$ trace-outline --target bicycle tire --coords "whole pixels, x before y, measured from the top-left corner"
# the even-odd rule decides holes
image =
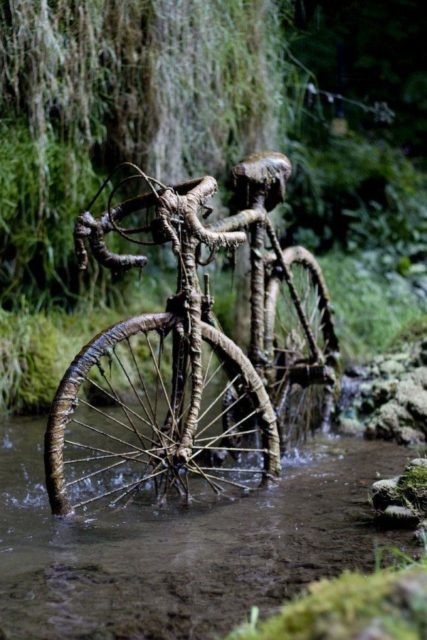
[[[283,250],[282,257],[309,326],[320,357],[318,361],[314,361],[310,345],[300,319],[282,266],[278,262],[275,254],[270,257],[271,273],[266,282],[265,315],[265,347],[268,363],[267,367],[268,391],[277,416],[282,453],[304,441],[309,433],[318,429],[324,431],[329,429],[338,384],[339,346],[335,331],[328,290],[319,263],[307,249],[297,246]]]
[[[52,513],[65,515],[94,506],[121,505],[131,499],[161,502],[167,494],[187,499],[192,495],[205,495],[204,483],[214,495],[252,489],[279,475],[280,469],[279,441],[274,412],[264,386],[247,358],[233,342],[212,326],[202,323],[204,374],[203,396],[193,453],[188,462],[179,466],[173,458],[173,448],[179,441],[179,425],[185,421],[185,400],[183,395],[180,407],[171,413],[170,395],[172,375],[170,343],[181,319],[173,313],[144,314],[117,324],[99,334],[83,348],[70,365],[59,386],[50,412],[45,438],[45,460],[46,482]],[[223,407],[218,400],[231,386],[245,396],[246,415],[240,424],[240,432],[246,436],[238,451],[228,443],[222,427]],[[173,431],[165,432],[166,419],[173,414]],[[210,388],[217,394],[213,401]],[[216,392],[215,383],[220,386],[220,393]],[[216,365],[219,373],[213,373]]]

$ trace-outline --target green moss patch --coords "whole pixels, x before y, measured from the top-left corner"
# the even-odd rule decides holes
[[[414,640],[423,638],[427,628],[427,611],[423,604],[427,598],[427,566],[418,567],[397,572],[385,571],[369,576],[346,572],[335,580],[322,580],[311,585],[306,595],[285,606],[281,613],[260,624],[258,628],[253,624],[244,626],[228,636],[228,640],[346,640],[350,638],[381,638],[393,640]]]

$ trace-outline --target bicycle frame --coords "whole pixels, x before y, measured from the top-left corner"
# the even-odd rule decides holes
[[[162,501],[168,491],[189,498],[190,486],[202,478],[217,496],[227,487],[230,491],[252,489],[277,478],[280,473],[280,453],[286,449],[307,390],[320,384],[319,399],[325,408],[331,397],[337,344],[333,328],[327,290],[315,258],[301,246],[282,250],[267,213],[282,200],[291,165],[285,156],[273,152],[249,157],[233,169],[240,213],[206,226],[199,218],[200,210],[217,189],[216,181],[208,176],[168,188],[138,172],[137,177],[144,177],[151,191],[111,208],[96,220],[87,210],[75,221],[75,244],[81,270],[87,268],[87,243],[99,263],[117,271],[147,264],[144,255],[116,255],[107,248],[104,236],[113,230],[131,241],[136,232],[152,233],[153,244],[170,243],[178,261],[177,291],[168,301],[166,313],[144,314],[119,322],[98,334],[79,352],[64,374],[52,404],[45,437],[46,484],[53,513],[65,515],[96,501],[109,501],[114,494],[113,506],[143,489]],[[207,275],[203,294],[197,274],[199,245],[233,248],[246,241],[249,232],[251,275],[251,319],[249,357],[214,325]],[[155,205],[156,216],[143,227],[122,228],[122,220],[129,214]],[[144,361],[156,380],[153,406],[143,370],[137,364]],[[117,483],[115,469],[124,464],[135,469],[131,482],[124,474]],[[279,294],[294,314],[289,323],[282,323]],[[100,410],[86,393],[91,391],[108,405]],[[74,500],[70,486],[84,488],[83,499]],[[121,381],[125,381],[131,392],[130,399],[122,398]],[[214,377],[216,386],[213,400],[207,387]],[[219,364],[207,379],[213,355]],[[203,344],[210,350],[208,358],[202,357]],[[165,345],[169,355],[166,361],[161,360]],[[311,425],[304,417],[303,434]],[[148,349],[145,356],[139,352],[139,344]],[[167,367],[166,377],[161,373],[162,361]],[[157,403],[159,388],[165,403]],[[122,420],[115,417],[117,407],[123,414]],[[102,427],[97,426],[99,415],[104,416]],[[154,351],[150,334],[158,345]],[[66,437],[68,427],[75,436]],[[310,415],[313,404],[306,402]],[[216,405],[213,417],[208,412]]]
[[[179,429],[181,442],[176,452],[177,458],[183,462],[189,458],[200,409],[200,401],[203,382],[201,372],[201,321],[212,322],[210,293],[202,294],[197,273],[196,249],[200,242],[213,249],[220,247],[234,247],[246,241],[246,229],[249,232],[251,273],[250,284],[251,294],[250,299],[251,313],[249,359],[264,382],[268,382],[268,373],[272,366],[272,336],[266,313],[265,281],[268,269],[279,270],[287,286],[309,347],[310,355],[307,364],[313,365],[310,371],[300,366],[300,383],[311,384],[317,376],[324,381],[323,363],[309,322],[302,308],[287,265],[284,260],[279,241],[267,213],[283,200],[286,183],[291,171],[289,160],[280,153],[264,153],[250,156],[233,169],[236,197],[246,207],[237,214],[209,225],[203,225],[198,218],[198,209],[217,189],[216,181],[209,177],[190,181],[171,189],[167,188],[123,203],[97,221],[87,211],[78,219],[75,232],[77,252],[83,269],[87,260],[83,241],[88,238],[96,258],[105,266],[123,269],[145,265],[146,259],[142,256],[119,256],[109,252],[102,237],[113,229],[128,237],[118,225],[121,219],[144,202],[156,205],[156,218],[150,228],[156,244],[171,242],[173,251],[178,259],[177,293],[169,300],[167,309],[182,317],[182,322],[174,331],[173,387],[170,416],[172,420],[176,408],[181,404],[188,362],[191,368],[191,401],[185,425],[176,425],[166,421],[164,429]],[[270,241],[273,252],[266,253],[266,236]]]

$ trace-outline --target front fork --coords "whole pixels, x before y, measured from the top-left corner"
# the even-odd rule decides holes
[[[214,325],[214,317],[212,312],[213,300],[210,294],[209,275],[205,273],[204,280],[204,295],[200,297],[200,319],[194,320],[195,316],[194,311],[199,304],[198,298],[193,305],[187,305],[185,296],[181,293],[171,297],[168,302],[167,310],[172,311],[183,319],[177,322],[173,330],[173,350],[172,391],[169,411],[164,424],[164,432],[168,434],[174,442],[180,442],[178,458],[188,455],[181,448],[188,448],[192,442],[197,423],[194,423],[194,417],[199,411],[199,406],[192,407],[192,399],[189,408],[189,413],[193,418],[189,429],[185,422],[185,391],[188,376],[191,372],[192,387],[191,392],[191,398],[198,397],[197,390],[201,377],[202,364],[198,349],[193,348],[201,342],[201,333],[196,330],[201,321]],[[194,367],[201,367],[194,377]],[[192,307],[193,314],[188,313]],[[194,388],[196,384],[196,394]]]

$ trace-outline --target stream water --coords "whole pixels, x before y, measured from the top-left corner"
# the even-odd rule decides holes
[[[377,478],[398,474],[413,453],[390,443],[331,438],[311,444],[307,449],[286,462],[281,483],[275,488],[262,490],[232,502],[157,509],[132,505],[122,510],[103,513],[95,518],[60,520],[51,517],[43,484],[42,447],[44,420],[37,418],[14,418],[0,424],[0,492],[3,506],[0,517],[0,639],[48,640],[57,638],[94,639],[204,639],[220,637],[246,618],[253,604],[259,606],[262,616],[277,610],[283,601],[298,592],[313,579],[337,574],[346,568],[372,571],[380,549],[396,546],[410,554],[417,552],[412,533],[376,530],[367,498],[369,485]]]

